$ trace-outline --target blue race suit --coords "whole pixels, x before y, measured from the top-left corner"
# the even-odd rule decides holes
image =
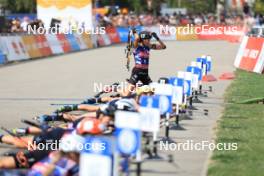
[[[135,61],[135,67],[133,68],[131,76],[129,80],[128,80],[131,84],[135,85],[140,81],[145,85],[147,85],[152,82],[148,74],[149,61],[149,57],[150,49],[148,46],[143,46],[139,45],[133,52],[134,57]]]

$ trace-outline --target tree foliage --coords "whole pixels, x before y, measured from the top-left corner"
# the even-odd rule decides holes
[[[214,12],[215,12],[216,4],[216,0],[166,0],[167,4],[168,2],[169,7],[178,8],[179,8],[179,4],[181,8],[187,8],[189,12],[199,13]]]
[[[264,0],[256,0],[255,4],[254,5],[254,12],[262,14],[264,14]]]
[[[0,4],[7,10],[9,10],[13,13],[32,13],[36,12],[36,0],[0,0]]]
[[[188,11],[197,13],[208,12],[215,12],[216,0],[152,0],[153,2],[153,7],[155,12],[156,8],[157,10],[160,3],[164,2],[168,4],[168,7],[174,8],[178,8],[180,3],[181,6],[179,7],[183,8],[187,8],[189,10]],[[124,6],[129,8],[137,13],[144,12],[146,11],[147,4],[147,0],[100,0],[101,5],[108,5],[117,4],[124,7]]]
[[[177,8],[180,3],[182,8],[186,8],[191,12],[199,13],[204,12],[214,12],[215,10],[215,6],[216,0],[153,0],[154,12],[157,9],[161,2],[165,2],[167,3],[169,7]],[[32,13],[36,12],[36,1],[38,0],[0,0],[0,4],[4,5],[4,7],[14,13]],[[102,6],[109,5],[119,5],[122,7],[127,7],[137,13],[145,12],[147,7],[147,0],[99,0],[99,2]],[[259,11],[263,11],[264,7],[264,0],[255,0],[259,3],[254,7]]]

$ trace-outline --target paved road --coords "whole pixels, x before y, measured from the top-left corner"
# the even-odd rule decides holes
[[[108,84],[117,81],[122,81],[129,77],[129,75],[124,66],[124,46],[120,45],[107,48],[103,48],[44,59],[27,62],[0,68],[0,124],[9,128],[18,127],[20,118],[26,118],[30,119],[37,115],[51,112],[57,108],[49,105],[52,103],[70,103],[79,102],[84,98],[94,94],[93,89],[95,83],[99,83]],[[213,58],[213,75],[218,76],[224,72],[232,71],[234,69],[232,65],[234,59],[238,48],[238,44],[231,44],[227,42],[219,41],[210,41],[206,42],[194,41],[188,42],[166,42],[167,46],[167,50],[163,51],[152,51],[151,58],[150,74],[153,80],[157,80],[160,77],[177,75],[177,71],[184,68],[195,58],[203,54],[210,54]],[[171,132],[171,136],[175,141],[179,143],[191,140],[195,142],[199,142],[213,139],[213,128],[220,116],[222,109],[224,91],[228,85],[230,81],[220,81],[210,84],[214,87],[214,92],[209,94],[209,98],[203,99],[204,104],[195,105],[200,109],[208,108],[210,112],[208,117],[204,117],[201,113],[195,113],[192,120],[187,120],[181,121],[181,125],[185,130]],[[146,162],[143,166],[144,175],[178,175],[187,176],[205,175],[207,160],[210,154],[210,150],[200,151],[184,151],[161,151],[161,153],[173,153],[176,162],[172,165],[165,162]],[[5,150],[3,147],[0,152]]]

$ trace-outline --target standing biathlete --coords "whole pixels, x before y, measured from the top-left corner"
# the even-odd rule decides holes
[[[166,49],[166,45],[160,40],[158,36],[155,32],[143,31],[138,34],[135,30],[133,30],[133,34],[135,39],[134,42],[134,49],[133,53],[135,62],[135,65],[132,71],[132,73],[130,79],[128,79],[129,85],[129,90],[133,90],[138,82],[140,81],[144,84],[142,85],[147,85],[152,82],[152,81],[149,75],[149,60],[150,50],[152,49],[157,50],[161,50]],[[151,43],[150,41],[153,36],[158,42],[158,44]],[[129,94],[128,92],[125,93]]]

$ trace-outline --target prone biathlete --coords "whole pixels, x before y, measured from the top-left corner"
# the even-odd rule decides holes
[[[154,91],[154,89],[149,86],[145,85],[145,86],[135,88],[136,92],[126,97],[103,97],[108,99],[110,101],[108,102],[104,100],[105,104],[96,105],[94,104],[86,105],[88,104],[73,105],[69,105],[61,107],[58,111],[58,112],[63,113],[58,117],[62,120],[66,120],[68,122],[64,124],[59,125],[62,128],[67,128],[67,127],[71,122],[75,123],[80,121],[84,118],[88,117],[93,118],[99,117],[100,114],[105,111],[111,107],[117,107],[113,109],[115,109],[131,111],[138,111],[139,109],[139,100],[142,94],[143,95],[149,95],[149,96],[153,95]],[[25,128],[17,128],[13,129],[13,133],[19,136],[24,136],[29,134],[34,135],[38,135],[44,130],[34,126],[29,126]],[[40,116],[41,120],[39,119],[40,121],[47,122],[52,121],[53,117],[52,116],[54,115],[42,115],[44,116]],[[6,141],[13,141],[8,144],[12,144],[18,147],[18,145],[13,144],[16,143],[20,143],[20,140],[14,140],[14,136],[10,136],[9,140],[5,140],[4,139],[5,143],[9,143]],[[80,110],[88,112],[81,115],[75,115],[67,112],[74,111],[76,110]],[[93,98],[93,102],[99,102],[98,99]],[[1,140],[1,135],[0,133],[0,142]],[[32,139],[32,137],[29,138]],[[24,145],[21,146],[24,147]]]
[[[14,145],[15,147],[24,149],[26,150],[21,150],[9,156],[3,157],[0,158],[0,169],[24,168],[30,168],[32,165],[46,157],[49,153],[53,151],[51,147],[43,150],[34,149],[34,144],[38,145],[39,143],[49,146],[48,143],[58,143],[62,136],[68,133],[75,132],[80,135],[84,135],[88,134],[95,135],[102,134],[108,129],[107,127],[113,118],[108,114],[115,114],[108,109],[100,114],[99,118],[83,118],[78,120],[73,123],[72,127],[67,129],[61,128],[52,128],[47,131],[44,131],[40,134],[35,136],[29,137],[28,136],[22,137],[16,137],[8,135],[0,135],[0,142],[2,143]],[[29,145],[33,146],[32,150],[28,150]]]
[[[151,95],[155,92],[154,91],[150,86],[146,85],[144,86],[135,88],[136,92],[136,93],[130,95],[125,97],[121,97],[113,98],[108,97],[108,100],[110,100],[110,101],[104,104],[96,105],[91,105],[83,104],[71,106],[66,106],[61,108],[59,111],[63,113],[63,118],[68,121],[74,121],[81,118],[85,117],[98,116],[97,114],[101,112],[110,107],[115,107],[115,109],[123,110],[128,111],[138,111],[139,109],[139,100],[141,95]],[[71,111],[75,111],[76,110],[80,110],[90,112],[80,115],[76,115],[68,114],[67,112]],[[103,97],[106,98],[107,98],[107,97]]]
[[[41,143],[46,144],[47,142],[60,140],[62,136],[74,130],[77,134],[82,135],[90,134],[93,135],[102,134],[108,129],[112,129],[106,126],[113,124],[115,110],[137,111],[137,107],[133,105],[135,100],[131,98],[132,99],[123,99],[114,101],[110,101],[107,107],[100,110],[99,113],[99,117],[90,118],[88,117],[80,118],[72,123],[72,127],[68,127],[68,129],[58,128],[52,128],[45,131],[40,131],[42,130],[35,127],[29,127],[34,128],[34,132],[39,131],[41,132],[40,134],[35,136],[29,137],[28,136],[22,137],[16,137],[8,135],[0,135],[0,142],[13,145],[16,147],[21,148],[27,149],[29,143],[31,144],[36,142],[36,144]],[[0,158],[0,169],[23,168],[29,168],[33,166],[37,162],[43,159],[53,152],[52,148],[47,150],[35,150],[31,151],[27,150],[22,150],[13,154],[9,156],[3,157]],[[138,96],[145,95],[152,95],[153,90],[148,87],[142,87],[142,89],[139,89]],[[54,164],[51,164],[51,169],[55,169]]]

